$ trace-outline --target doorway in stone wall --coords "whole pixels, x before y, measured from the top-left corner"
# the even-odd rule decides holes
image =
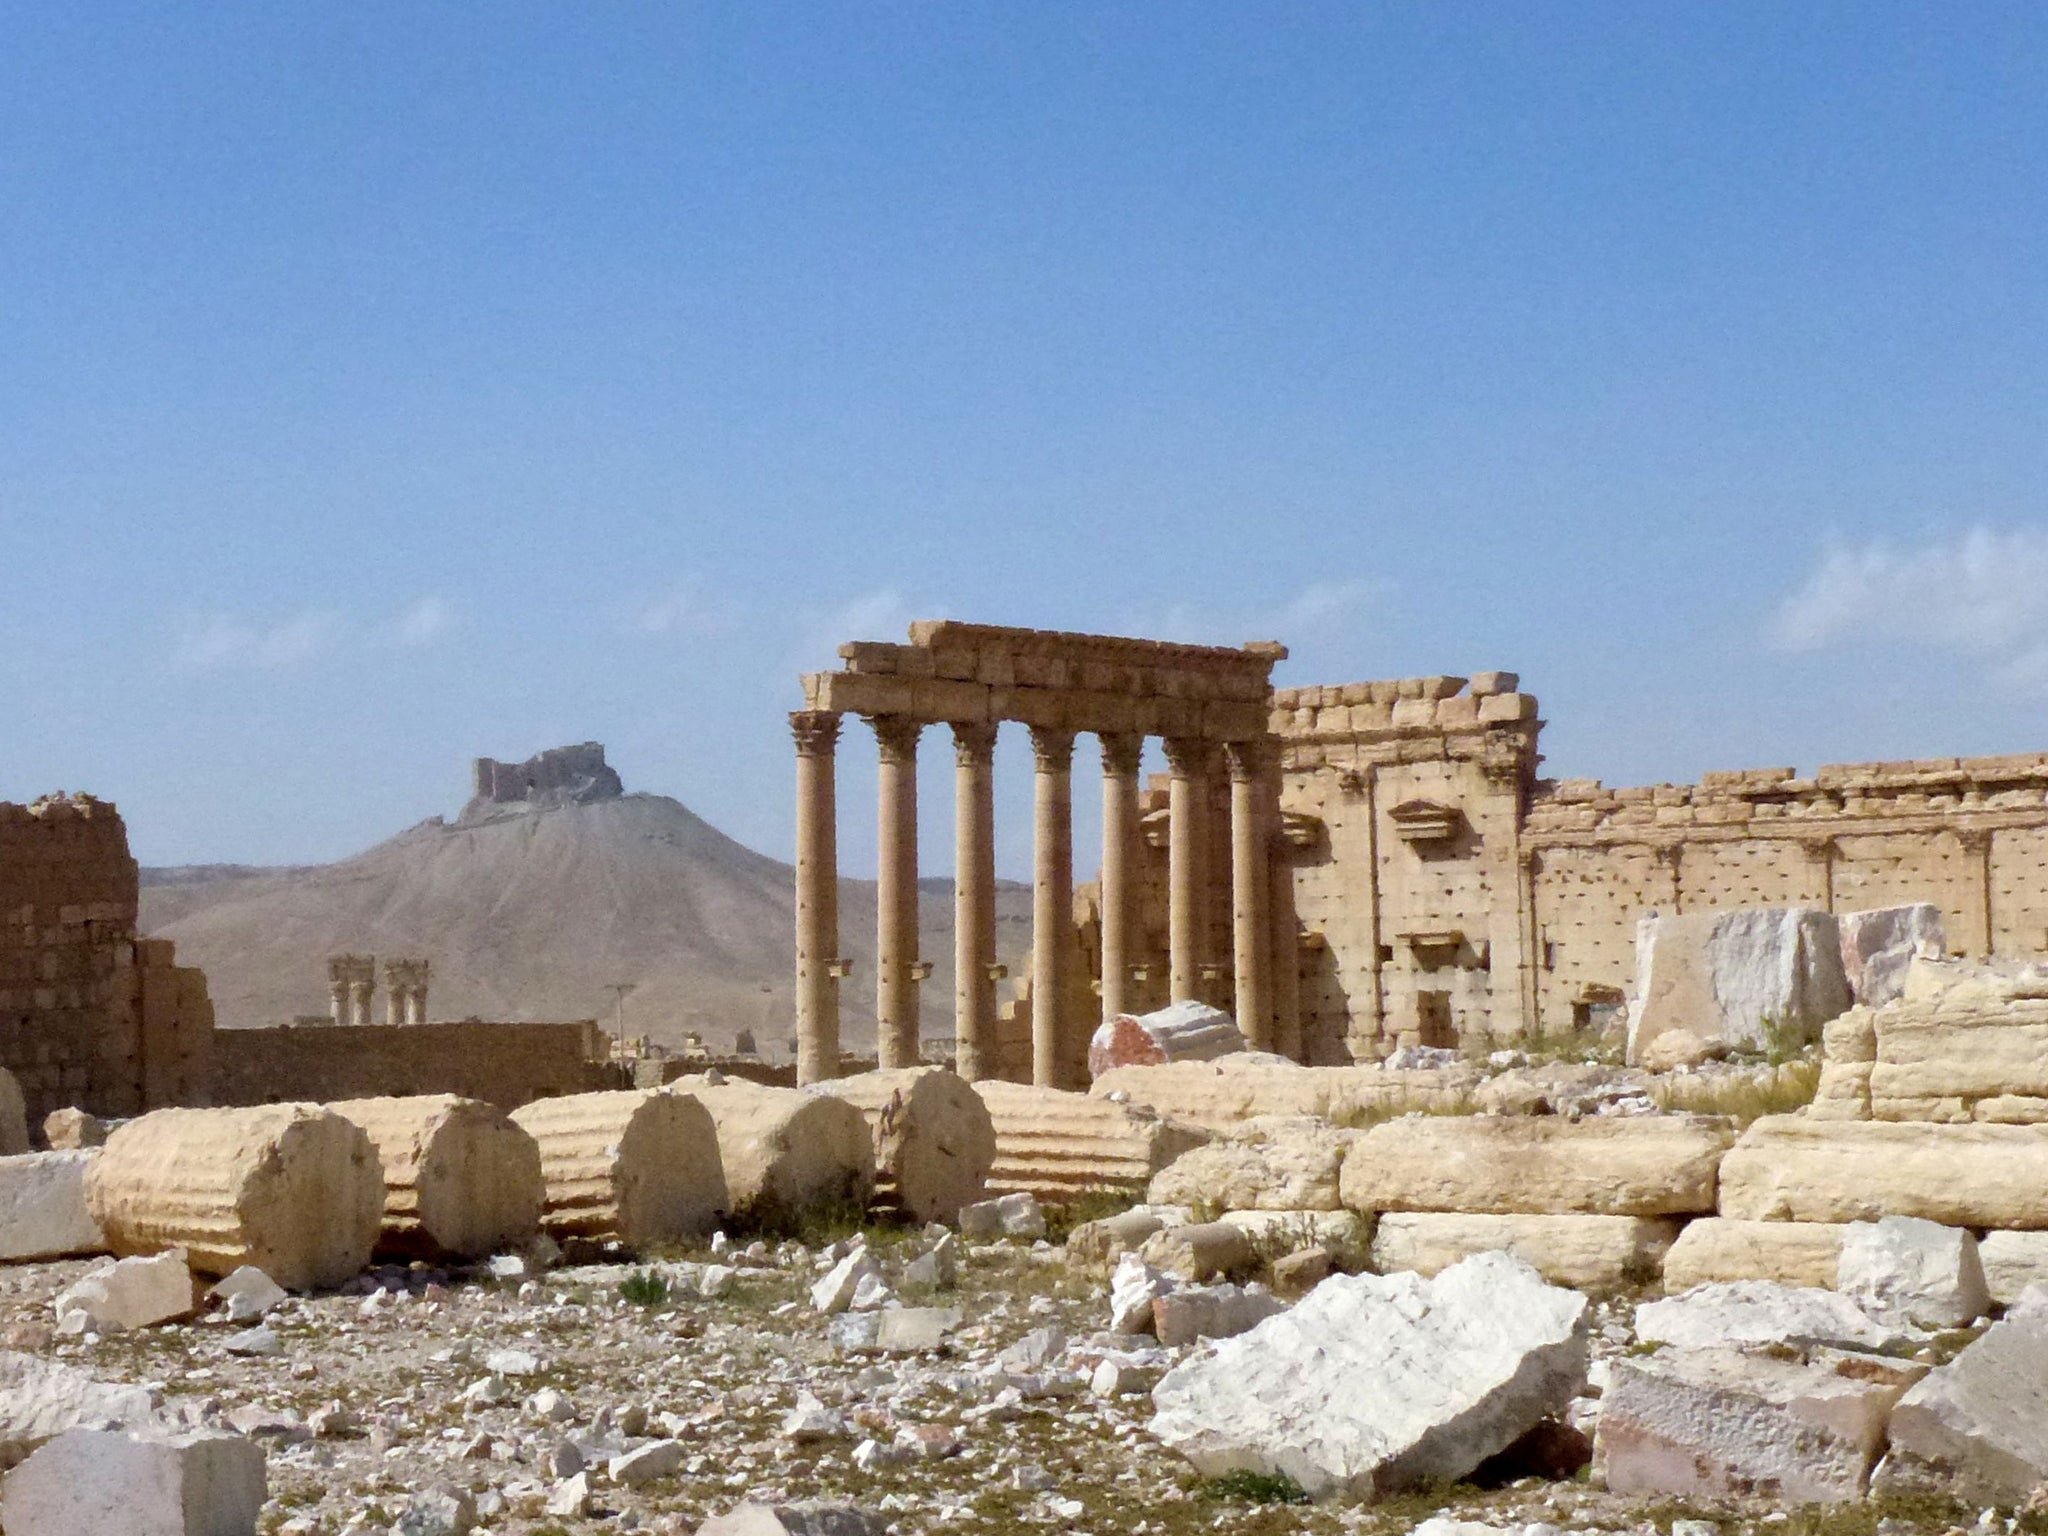
[[[1459,1042],[1453,1020],[1450,992],[1441,991],[1422,991],[1417,994],[1418,1043],[1428,1048],[1457,1049]]]

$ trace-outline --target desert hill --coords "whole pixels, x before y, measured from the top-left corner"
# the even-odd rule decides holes
[[[272,1024],[327,1011],[326,957],[350,951],[432,960],[431,1018],[539,1019],[612,1017],[611,983],[634,983],[624,1006],[627,1030],[673,1044],[693,1028],[716,1050],[746,1027],[771,1054],[793,1033],[793,870],[727,837],[670,797],[597,790],[474,799],[458,821],[428,820],[346,861],[311,867],[198,866],[143,872],[141,925],[145,932],[176,940],[180,961],[204,968],[224,1028]],[[874,883],[842,881],[842,935],[858,966],[843,990],[844,1032],[849,1046],[873,1042]],[[951,1034],[951,882],[924,881],[922,953],[935,964],[923,991],[926,1032]],[[1013,967],[1029,942],[1029,888],[1008,884],[999,890],[999,952]]]

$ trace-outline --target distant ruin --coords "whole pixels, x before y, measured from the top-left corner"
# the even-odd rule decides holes
[[[602,743],[587,742],[579,744],[547,749],[520,763],[505,763],[487,757],[473,760],[473,795],[460,814],[461,821],[472,821],[510,809],[539,809],[618,798],[625,792],[621,778],[606,762]]]
[[[1088,1036],[1103,1017],[1193,998],[1233,1012],[1253,1046],[1317,1064],[1380,1059],[1401,1046],[1477,1047],[1598,1029],[1614,1021],[1633,976],[1635,925],[1645,913],[1800,904],[1838,913],[1924,901],[1941,907],[1956,955],[2028,955],[2048,947],[2048,754],[1827,766],[1806,778],[1787,768],[1708,773],[1700,785],[1607,789],[1596,781],[1540,779],[1538,702],[1507,672],[1273,690],[1266,680],[1282,646],[1199,647],[944,622],[912,625],[909,645],[844,645],[844,669],[803,678],[806,708],[791,716],[798,749],[798,993],[805,1080],[833,1072],[840,980],[832,760],[844,714],[867,718],[882,751],[881,992],[884,1061],[918,1059],[914,748],[924,725],[949,726],[958,758],[958,1064],[964,1075],[1076,1087]],[[979,893],[989,878],[988,760],[1000,722],[1028,726],[1036,755],[1036,944],[1031,972],[998,1007]],[[1077,731],[1101,739],[1105,800],[1101,882],[1071,892],[1070,756]],[[1165,737],[1171,773],[1140,788],[1137,747],[1146,733]]]

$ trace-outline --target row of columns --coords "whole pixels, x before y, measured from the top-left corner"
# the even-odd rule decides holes
[[[823,710],[791,714],[798,759],[797,872],[797,989],[799,1081],[811,1082],[837,1074],[839,1052],[838,982],[849,970],[838,950],[835,760],[841,716]],[[883,715],[869,719],[878,742],[878,1051],[883,1068],[916,1065],[918,1054],[918,986],[931,968],[919,959],[916,752],[923,721]],[[953,724],[956,774],[955,964],[957,1068],[970,1081],[994,1076],[997,1068],[993,758],[996,725]],[[1071,1086],[1064,1057],[1078,1021],[1069,1017],[1073,976],[1072,731],[1032,725],[1034,800],[1032,1078],[1042,1086]],[[1269,853],[1277,828],[1277,780],[1270,742],[1222,743],[1230,777],[1232,928],[1237,1022],[1255,1049],[1286,1048],[1275,1036],[1272,953],[1292,956],[1292,911],[1281,935],[1272,909]],[[1201,739],[1169,738],[1169,989],[1173,1002],[1196,998],[1201,990],[1205,824],[1219,744]],[[1103,732],[1102,1016],[1128,1011],[1134,969],[1141,734]]]

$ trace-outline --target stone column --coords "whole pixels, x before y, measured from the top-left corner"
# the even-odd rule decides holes
[[[1105,1021],[1129,1010],[1132,994],[1131,959],[1134,898],[1131,885],[1139,833],[1139,777],[1144,736],[1134,733],[1104,733],[1100,738],[1103,768],[1101,931],[1101,1004]]]
[[[402,968],[388,961],[385,968],[386,1014],[387,1026],[395,1027],[402,1026],[406,1021],[407,998],[409,987]]]
[[[333,962],[330,962],[330,1017],[333,1024],[338,1026],[348,1024],[350,1016],[350,983]]]
[[[967,1081],[977,1081],[996,1076],[995,897],[992,754],[998,728],[994,724],[953,724],[956,756],[956,863],[955,886],[956,1071]]]
[[[1044,1087],[1070,1087],[1063,1061],[1072,943],[1071,763],[1074,737],[1070,731],[1034,726],[1030,731],[1035,763],[1034,792],[1035,813],[1032,1002],[1033,1084]]]
[[[1204,882],[1202,851],[1206,828],[1206,802],[1210,767],[1214,754],[1214,744],[1198,738],[1169,738],[1164,742],[1169,764],[1169,898],[1170,1002],[1197,1000],[1202,993],[1202,901]]]
[[[923,722],[896,716],[869,717],[881,752],[878,779],[878,883],[877,1037],[880,1066],[884,1069],[917,1066],[919,1025],[919,930],[916,752]]]
[[[1266,742],[1227,742],[1224,747],[1230,777],[1232,928],[1235,1016],[1240,1031],[1254,1050],[1270,1051],[1275,1048],[1268,963],[1269,916],[1268,847],[1269,825],[1263,793],[1267,783]]]
[[[366,1027],[371,1024],[375,982],[374,977],[355,981],[351,984],[352,1000],[352,1024]]]
[[[796,999],[799,1083],[809,1083],[837,1076],[840,1069],[838,975],[840,940],[837,901],[835,750],[842,718],[835,712],[798,711],[789,715],[797,751],[796,904]]]

